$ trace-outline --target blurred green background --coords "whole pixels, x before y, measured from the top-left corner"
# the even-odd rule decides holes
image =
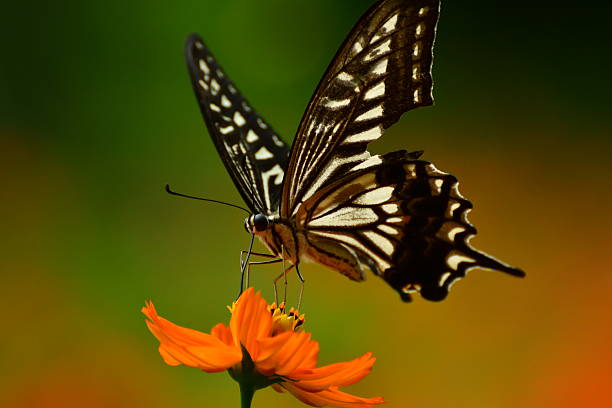
[[[238,288],[238,252],[249,244],[240,211],[166,195],[162,188],[167,182],[179,191],[237,203],[241,202],[205,130],[185,69],[182,47],[188,32],[200,33],[234,81],[281,135],[291,139],[311,93],[341,41],[371,1],[175,1],[4,3],[0,76],[1,227],[0,248],[2,335],[0,345],[0,405],[6,407],[203,407],[238,406],[237,385],[225,374],[207,375],[190,368],[165,366],[139,309],[147,298],[154,301],[161,315],[179,324],[205,331],[230,317],[225,308]],[[458,283],[445,302],[402,304],[397,295],[376,277],[360,285],[312,264],[302,268],[307,280],[304,305],[308,328],[321,343],[321,364],[350,359],[370,350],[379,358],[372,376],[347,390],[362,396],[384,396],[392,407],[612,407],[611,231],[612,187],[610,6],[578,5],[571,7],[481,1],[443,3],[435,51],[435,107],[410,112],[372,147],[377,154],[401,148],[425,150],[425,158],[461,178],[462,192],[476,204],[470,218],[479,229],[476,246],[528,271],[524,280],[477,270]],[[298,407],[297,399],[266,389],[256,394],[254,406]],[[255,270],[255,284],[272,300],[271,279],[279,270],[271,267]],[[292,280],[289,293],[294,299],[298,288]]]

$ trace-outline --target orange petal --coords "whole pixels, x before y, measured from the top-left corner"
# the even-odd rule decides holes
[[[171,334],[174,338],[187,344],[202,345],[208,345],[213,346],[219,343],[216,339],[208,334],[191,329],[179,326],[157,315],[154,305],[150,302],[147,302],[147,306],[143,307],[141,310],[150,320],[155,326],[159,327],[160,330],[168,335]]]
[[[260,292],[255,292],[254,288],[250,287],[240,297],[237,302],[230,321],[230,328],[233,335],[234,343],[238,348],[241,344],[245,346],[253,360],[258,359],[259,351],[258,340],[270,336],[272,325],[272,318],[267,308],[267,303],[261,296]]]
[[[231,346],[233,343],[233,338],[232,333],[229,327],[222,323],[219,323],[211,329],[211,335],[217,338],[227,345]]]
[[[263,362],[270,359],[274,355],[281,349],[282,345],[288,341],[290,337],[295,334],[292,332],[284,332],[272,337],[268,337],[260,340],[258,342],[259,353],[258,358],[253,362],[258,363]]]
[[[317,391],[326,389],[332,386],[346,386],[358,382],[371,372],[372,367],[376,360],[371,353],[367,353],[362,356],[351,361],[332,364],[308,370],[294,372],[289,376],[293,379],[298,381],[301,388],[311,391]]]
[[[293,341],[287,343],[276,355],[277,363],[276,373],[280,375],[289,375],[297,369],[304,361],[313,347],[318,349],[318,343],[310,340],[312,334],[304,332],[299,332],[294,335]]]
[[[166,363],[167,364],[173,366],[177,366],[181,364],[181,362],[173,357],[167,352],[166,352],[164,347],[161,344],[158,348],[158,350],[163,359]]]
[[[363,408],[372,408],[373,406],[385,403],[383,397],[367,398],[361,398],[341,391],[336,387],[331,387],[328,389],[317,392],[310,392],[302,389],[297,385],[289,382],[285,382],[281,385],[301,401],[306,404],[317,407],[329,406],[340,407]]]
[[[278,384],[271,384],[271,386],[276,392],[281,393],[285,393],[286,391],[283,387]]]
[[[150,320],[146,322],[151,332],[160,342],[159,350],[162,357],[167,364],[172,365],[182,364],[201,369],[208,372],[224,371],[241,360],[242,356],[241,350],[232,344],[226,344],[221,338],[176,325],[158,316],[153,305],[149,303],[141,310]],[[215,329],[215,333],[227,340],[227,331],[218,325]]]
[[[300,367],[305,361],[310,365],[311,355],[318,353],[318,343],[314,341],[310,341],[310,334],[305,332],[285,332],[277,336],[260,341],[262,353],[260,357],[266,357],[256,361],[256,365],[259,371],[266,375],[272,374],[289,376],[292,372]]]

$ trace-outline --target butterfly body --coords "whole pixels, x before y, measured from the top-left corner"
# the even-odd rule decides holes
[[[433,103],[431,70],[435,35],[439,11],[439,0],[382,0],[375,3],[357,23],[330,64],[307,108],[290,149],[263,118],[258,115],[226,75],[201,39],[193,34],[186,42],[186,57],[195,92],[206,124],[226,168],[253,214],[244,223],[248,231],[258,236],[271,252],[297,266],[303,261],[314,261],[357,281],[365,280],[367,269],[381,277],[407,302],[412,292],[418,292],[427,300],[441,300],[446,296],[451,285],[474,267],[496,270],[520,277],[523,272],[471,247],[469,240],[477,232],[466,218],[472,204],[459,193],[456,178],[435,168],[430,162],[420,159],[422,152],[397,151],[383,155],[372,155],[367,149],[368,144],[377,139],[406,111]]]

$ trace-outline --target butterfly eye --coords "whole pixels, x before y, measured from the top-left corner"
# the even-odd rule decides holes
[[[256,214],[253,218],[253,227],[254,225],[256,231],[264,231],[267,229],[269,222],[268,224],[268,219],[265,215],[261,214]]]

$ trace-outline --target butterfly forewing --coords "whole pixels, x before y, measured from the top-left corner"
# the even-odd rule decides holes
[[[311,249],[310,255],[321,263],[333,267],[354,280],[362,280],[364,266],[383,277],[406,301],[410,300],[410,292],[420,292],[422,296],[430,300],[440,300],[446,297],[452,283],[464,276],[469,269],[477,267],[499,270],[522,277],[522,272],[472,248],[468,241],[477,231],[468,221],[467,214],[473,205],[459,193],[457,179],[452,175],[439,171],[429,162],[415,159],[413,155],[400,151],[370,158],[359,167],[318,192],[300,208],[296,215],[297,227],[304,230]]]
[[[197,35],[191,35],[187,40],[185,49],[187,64],[194,90],[209,132],[220,155],[227,169],[244,200],[253,212],[270,214],[276,211],[278,207],[284,174],[288,164],[289,148],[286,144],[263,118],[259,116],[226,75],[204,43]]]
[[[318,190],[370,156],[366,149],[368,144],[381,136],[384,130],[397,121],[402,113],[419,106],[424,106],[433,104],[431,71],[432,51],[440,3],[436,0],[391,0],[379,2],[359,21],[338,52],[317,88],[299,127],[294,144],[283,192],[281,215],[289,218],[294,216],[300,203],[308,199]]]

